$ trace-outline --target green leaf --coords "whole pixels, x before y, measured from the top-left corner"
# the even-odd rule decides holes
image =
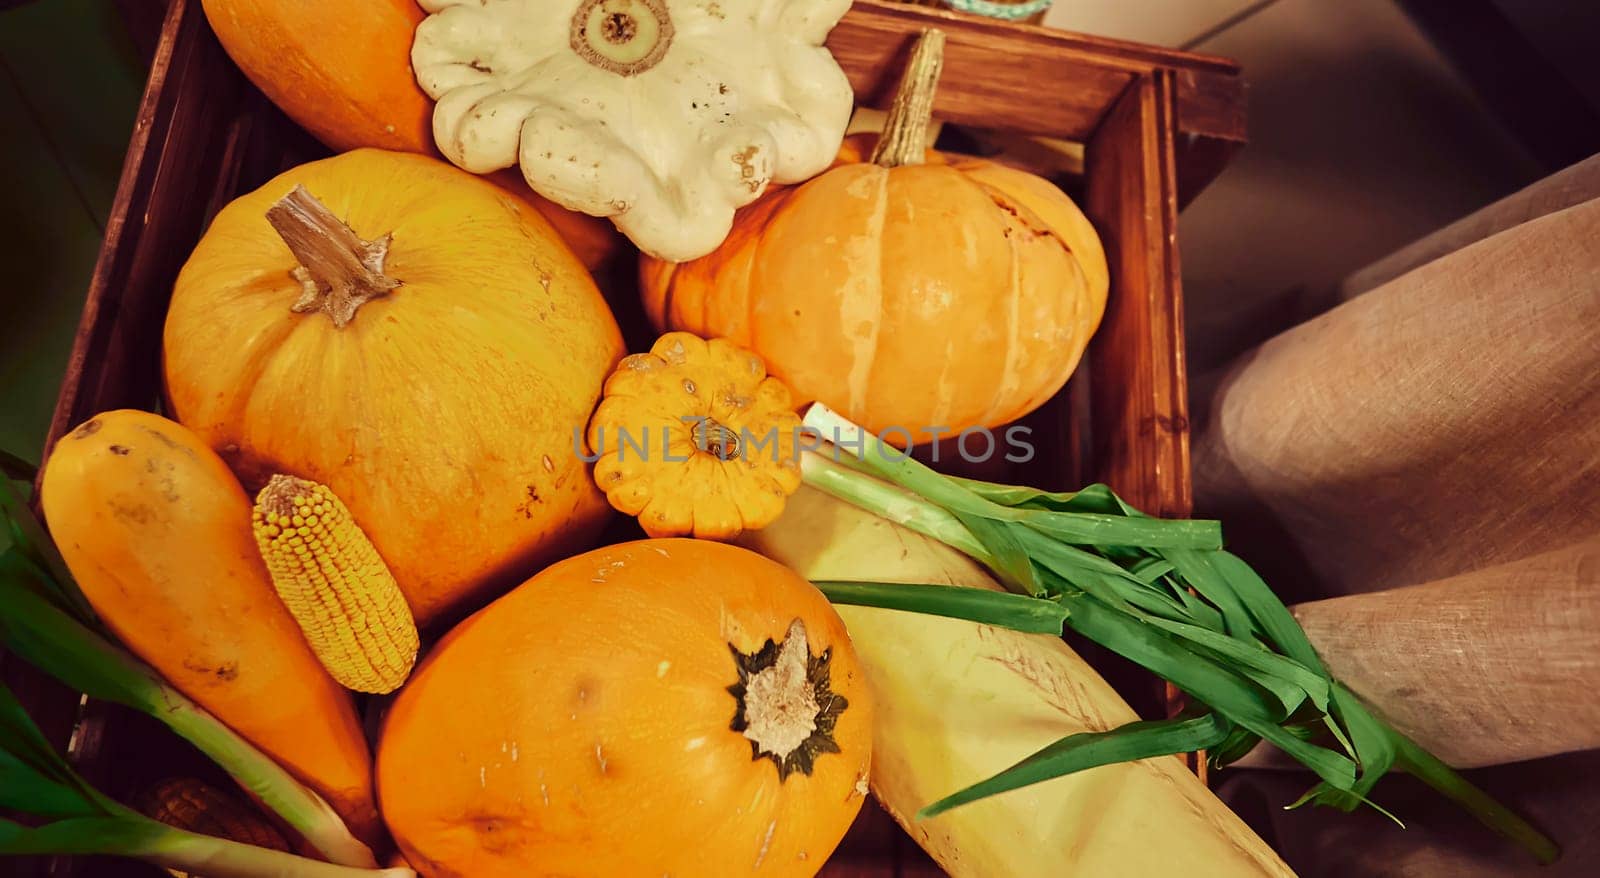
[[[1061,635],[1068,613],[1061,605],[1051,600],[1012,593],[957,586],[819,580],[812,583],[834,603],[906,611],[966,620],[1029,633]]]
[[[103,811],[73,784],[63,782],[41,773],[10,749],[12,745],[5,737],[6,731],[0,731],[0,808],[52,818],[98,815]]]
[[[1221,527],[1217,521],[1197,519],[1158,519],[1141,514],[1129,515],[1127,507],[1101,484],[1075,493],[1051,493],[1021,486],[1003,485],[953,477],[941,477],[989,504],[1013,510],[1011,514],[990,510],[987,516],[1019,522],[1077,545],[1111,546],[1221,548]]]
[[[161,841],[173,834],[173,830],[159,823],[129,813],[117,816],[89,817],[61,820],[36,827],[28,827],[0,819],[0,854],[15,855],[135,855],[157,849]]]
[[[1280,705],[1274,697],[1237,673],[1183,647],[1181,643],[1155,628],[1098,605],[1092,598],[1066,601],[1071,628],[1174,684],[1196,700],[1275,745],[1335,787],[1349,790],[1355,783],[1355,764],[1341,754],[1312,744],[1287,732],[1279,723]]]
[[[0,684],[0,741],[4,742],[6,750],[21,763],[37,773],[58,780],[67,780],[73,776],[70,769],[33,722],[17,698],[5,684]]]
[[[58,780],[64,780],[70,777],[70,770],[28,715],[18,699],[4,684],[0,684],[0,740],[4,745],[6,751],[18,764],[37,774]]]
[[[1326,714],[1321,717],[1324,726],[1340,745],[1345,753],[1353,760],[1359,762],[1359,757],[1353,744],[1336,719],[1332,715]],[[1309,740],[1312,736],[1308,729],[1305,737]]]
[[[1205,749],[1225,740],[1231,724],[1213,713],[1194,718],[1133,722],[1106,732],[1075,734],[1059,740],[993,777],[956,792],[925,807],[917,813],[916,820],[931,818],[954,808],[991,796],[1100,766]]]
[[[26,590],[66,613],[87,627],[98,629],[98,623],[79,614],[74,604],[75,599],[81,597],[74,586],[63,587],[23,553],[16,544],[0,552],[0,580]]]
[[[1191,618],[1186,607],[1167,594],[1154,589],[1133,586],[1122,580],[1106,577],[1099,583],[1115,590],[1124,602],[1155,617],[1181,623],[1189,622]]]
[[[1107,559],[1075,547],[1056,542],[1040,534],[1026,534],[1024,541],[1034,562],[1074,589],[1088,593],[1110,606],[1129,613],[1136,608],[1152,615],[1178,622],[1193,623],[1198,619],[1220,627],[1220,615],[1212,608],[1162,585],[1147,583]]]
[[[1560,848],[1550,838],[1467,780],[1431,753],[1401,733],[1390,729],[1389,733],[1396,752],[1398,765],[1465,809],[1484,825],[1529,850],[1541,863],[1548,864],[1560,857]]]
[[[1196,595],[1188,588],[1181,586],[1169,576],[1165,580],[1167,587],[1184,605],[1191,621],[1214,632],[1222,633],[1226,631],[1226,623],[1221,613],[1215,608]]]
[[[986,482],[947,475],[949,480],[992,502],[1011,507],[1044,509],[1052,511],[1141,516],[1144,514],[1127,506],[1106,485],[1097,483],[1074,492],[1049,492],[1030,487]]]
[[[95,616],[92,609],[77,587],[71,573],[52,540],[21,494],[8,482],[0,479],[0,510],[12,539],[11,551],[17,552],[40,571],[43,582],[48,586],[53,598],[66,610],[83,621],[93,623]]]
[[[1173,563],[1184,584],[1190,586],[1222,613],[1226,633],[1233,637],[1248,638],[1254,634],[1256,628],[1253,617],[1226,577],[1212,565],[1221,553],[1179,549],[1165,549],[1156,553]]]
[[[1221,769],[1242,758],[1260,743],[1261,738],[1248,730],[1235,725],[1230,731],[1227,737],[1220,743],[1208,749],[1208,760],[1214,768]]]
[[[1349,731],[1350,743],[1355,751],[1361,770],[1352,794],[1364,798],[1393,766],[1397,756],[1393,740],[1385,726],[1378,722],[1354,694],[1341,685],[1335,684],[1332,691],[1333,703],[1332,716]]]
[[[153,670],[34,591],[16,575],[0,576],[0,645],[69,686],[91,696],[149,712],[160,710],[164,702],[165,684]]]
[[[1072,511],[1102,511],[1112,515],[1116,512],[1132,517],[1149,517],[1147,514],[1127,503],[1108,486],[1102,483],[1095,483],[1079,491],[1072,502],[1083,507]]]
[[[1282,601],[1246,562],[1226,550],[1210,554],[1211,567],[1230,587],[1230,592],[1238,596],[1269,641],[1285,654],[1327,678],[1328,673],[1302,629]]]
[[[38,729],[9,688],[0,683],[0,808],[50,817],[93,815],[104,813],[99,796],[76,775]]]
[[[969,489],[970,482],[956,482],[908,456],[888,455],[876,438],[869,438],[863,444],[860,460],[874,473],[943,507],[960,518],[971,527],[974,519],[986,519],[999,522],[1020,522],[1043,528],[1054,537],[1088,545],[1166,545],[1220,547],[1220,528],[1216,522],[1189,520],[1168,520],[1087,513],[1068,514],[1036,509],[1016,508],[993,502]],[[982,542],[994,548],[985,533],[975,533]]]
[[[1037,597],[1045,593],[1037,579],[1027,552],[1012,530],[1004,523],[956,512],[956,516],[990,553],[989,565],[1004,586],[1018,592]]]
[[[1072,544],[1108,547],[1136,547],[1142,550],[1168,547],[1202,549],[1216,549],[1221,547],[1221,526],[1215,521],[1182,519],[1174,520],[1145,517],[1137,518],[1086,513],[1071,513],[1037,510],[1023,510],[1020,522],[1029,527]]]
[[[1161,582],[1165,576],[1175,570],[1175,566],[1169,561],[1153,556],[1145,556],[1125,568],[1133,577],[1149,585],[1155,585]]]
[[[1301,692],[1301,697],[1293,699],[1293,703],[1285,702],[1286,709],[1292,711],[1307,696],[1320,711],[1328,711],[1330,691],[1327,679],[1291,659],[1269,651],[1259,644],[1239,640],[1197,626],[1151,618],[1148,622],[1195,643],[1233,663],[1242,670],[1253,672],[1251,676],[1259,683],[1268,678],[1276,679]]]
[[[976,495],[993,503],[1014,508],[1033,508],[1064,511],[1104,511],[1099,507],[1074,510],[1070,507],[1079,492],[1047,492],[1036,488],[987,482],[954,476],[944,476],[949,480]]]
[[[1109,605],[1126,609],[1127,600],[1118,581],[1126,579],[1135,587],[1142,588],[1143,584],[1114,563],[1078,548],[1055,541],[1043,534],[1025,528],[1019,529],[1018,534],[1027,554],[1033,562],[1058,577],[1062,583],[1094,595]]]
[[[1284,810],[1296,810],[1308,804],[1332,807],[1349,813],[1364,804],[1386,817],[1402,829],[1406,828],[1404,823],[1394,814],[1365,796],[1349,791],[1335,789],[1325,783],[1319,782],[1290,804],[1284,806]]]
[[[1244,561],[1221,549],[1216,522],[1169,522],[1146,516],[1101,484],[1068,493],[945,477],[910,459],[887,459],[878,440],[866,433],[859,467],[805,467],[807,483],[954,547],[990,567],[1010,588],[1053,596],[1066,611],[1066,626],[1167,680],[1229,724],[1212,750],[1218,765],[1234,761],[1264,739],[1314,771],[1322,781],[1303,801],[1349,808],[1372,802],[1367,793],[1394,764],[1405,766],[1491,826],[1548,860],[1556,850],[1548,839],[1370,713],[1351,692],[1335,684],[1288,608]],[[818,403],[806,414],[806,425],[854,435],[858,428]],[[1345,753],[1314,743],[1326,729]],[[884,498],[880,478],[894,483],[906,493]]]

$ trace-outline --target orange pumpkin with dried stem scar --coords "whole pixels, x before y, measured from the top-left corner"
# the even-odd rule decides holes
[[[841,620],[822,594],[794,572],[749,550],[707,541],[668,539],[613,545],[556,564],[461,625],[441,642],[397,697],[381,735],[377,767],[381,810],[407,860],[427,877],[526,878],[533,876],[813,876],[852,823],[867,793],[872,707],[866,682]]]
[[[474,609],[541,566],[588,544],[609,516],[574,445],[611,368],[624,353],[620,330],[589,275],[536,212],[481,179],[438,160],[404,153],[358,150],[292,169],[221,210],[177,278],[164,332],[164,372],[172,413],[221,454],[253,493],[278,472],[324,484],[343,502],[398,581],[419,626],[444,613]]]

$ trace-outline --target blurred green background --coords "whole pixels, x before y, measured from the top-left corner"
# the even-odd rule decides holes
[[[109,0],[0,0],[0,163],[0,349],[0,447],[37,464],[53,406],[112,202],[145,76],[145,66],[126,31],[116,3]]]

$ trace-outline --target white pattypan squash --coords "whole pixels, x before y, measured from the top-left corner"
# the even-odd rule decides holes
[[[532,189],[567,208],[610,218],[641,250],[660,258],[681,262],[713,251],[728,234],[735,209],[756,199],[770,182],[798,182],[826,169],[837,154],[854,100],[848,80],[822,43],[851,0],[419,0],[430,14],[417,29],[411,60],[422,88],[438,101],[433,122],[436,144],[452,162],[479,174],[518,164]]]

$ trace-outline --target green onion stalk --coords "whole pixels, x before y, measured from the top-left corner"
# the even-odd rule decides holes
[[[0,684],[0,807],[31,813],[44,821],[33,827],[0,818],[0,855],[113,855],[134,857],[171,869],[218,878],[413,878],[416,873],[406,868],[377,870],[317,861],[274,850],[189,832],[157,822],[101,794],[73,771],[34,725],[10,690]]]
[[[17,706],[14,721],[0,727],[0,792],[12,789],[12,771],[35,770],[74,790],[100,810],[91,814],[42,811],[25,799],[0,805],[40,816],[70,816],[51,831],[0,827],[0,853],[125,853],[150,859],[170,856],[201,858],[193,871],[212,876],[337,875],[367,874],[378,865],[371,851],[353,835],[329,805],[269,757],[169,684],[153,669],[122,648],[102,629],[40,523],[9,484],[0,483],[0,509],[13,544],[0,555],[0,646],[87,696],[131,707],[153,717],[196,746],[304,838],[313,849],[329,861],[314,872],[314,861],[238,851],[242,846],[164,830],[158,837],[149,826],[123,833],[131,847],[124,851],[87,850],[93,843],[72,837],[65,824],[80,820],[110,820],[133,826],[126,809],[89,790],[81,780],[68,781],[46,764],[45,751],[58,760],[48,745],[41,752],[27,730],[33,726]],[[105,825],[82,825],[90,840]],[[258,870],[242,869],[245,862],[260,862]]]
[[[826,581],[815,583],[833,602],[946,616],[1037,633],[1076,632],[1153,672],[1186,693],[1192,708],[1181,716],[1066,737],[997,775],[926,806],[917,816],[927,818],[982,798],[1101,765],[1203,750],[1219,769],[1265,740],[1316,774],[1318,781],[1293,807],[1313,803],[1350,811],[1364,804],[1384,812],[1369,795],[1391,768],[1409,772],[1545,863],[1560,855],[1555,843],[1412,740],[1382,721],[1328,672],[1288,608],[1244,561],[1224,549],[1218,521],[1153,519],[1128,505],[1102,484],[1063,493],[944,476],[819,403],[808,409],[803,426],[832,446],[812,443],[800,460],[805,484],[957,549],[987,567],[1011,593],[950,586]]]

